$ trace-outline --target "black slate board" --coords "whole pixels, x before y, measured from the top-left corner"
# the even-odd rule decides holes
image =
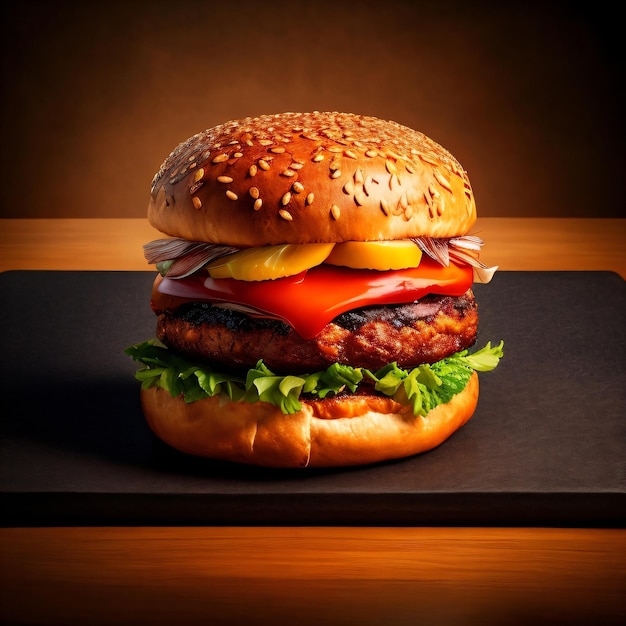
[[[365,467],[331,470],[269,470],[188,457],[169,448],[153,436],[141,416],[134,363],[122,353],[126,346],[153,336],[154,318],[148,303],[153,274],[146,272],[11,271],[0,275],[0,415],[1,419],[0,500],[2,525],[410,525],[623,526],[626,519],[626,329],[626,286],[622,278],[611,272],[498,272],[490,285],[476,285],[480,319],[479,344],[505,339],[505,357],[496,371],[482,375],[479,408],[470,422],[437,450],[408,459]]]

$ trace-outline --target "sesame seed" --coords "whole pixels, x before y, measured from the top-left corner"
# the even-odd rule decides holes
[[[231,183],[233,182],[233,178],[229,176],[223,175],[221,175],[217,177],[217,181],[223,183]]]
[[[232,191],[231,190],[227,190],[226,192],[226,196],[231,200],[235,201],[238,200],[238,195]]]
[[[248,173],[250,177],[254,177],[257,173],[258,167],[257,169],[257,165],[253,164],[249,167]]]
[[[432,198],[430,194],[426,193],[423,194],[427,204],[429,206],[429,210],[431,213],[434,206]]]
[[[295,171],[292,171],[294,170],[288,168],[281,172],[281,175],[287,177],[291,177],[295,176]]]
[[[203,168],[199,168],[195,173],[193,178],[194,182],[198,182],[199,181],[204,177],[204,170]]]
[[[212,163],[215,164],[222,163],[228,160],[229,159],[229,155],[225,153],[223,153],[213,158]]]
[[[290,202],[292,194],[288,191],[282,196],[281,201],[282,206],[286,206]]]
[[[362,206],[365,204],[367,198],[365,193],[360,189],[358,189],[354,195],[354,199],[357,205]]]
[[[202,203],[199,197],[195,196],[192,199],[193,204],[196,209],[200,209],[202,207]]]
[[[260,140],[259,143],[261,145],[265,147],[265,146],[272,145],[273,142],[274,141],[265,139],[266,140]]]
[[[392,175],[397,173],[397,170],[395,165],[391,160],[387,159],[385,163],[386,170]]]
[[[192,196],[194,194],[204,185],[204,181],[199,181],[195,183],[190,187],[189,192]]]
[[[381,199],[380,201],[380,205],[382,210],[385,215],[389,216],[390,214],[390,207],[388,203],[385,199]]]
[[[284,209],[280,209],[279,212],[280,217],[288,221],[292,221],[293,217],[290,212]]]
[[[345,150],[343,155],[349,158],[356,159],[358,158],[357,154],[354,151],[350,150]]]
[[[377,156],[378,155],[377,151],[372,149],[368,149],[365,153],[366,156],[372,158]]]
[[[345,194],[349,195],[353,195],[354,193],[355,188],[353,183],[352,180],[348,180],[344,185],[342,190]]]
[[[307,195],[305,202],[306,205],[310,205],[313,203],[314,199],[314,194],[315,193],[311,192]]]
[[[262,206],[262,200],[261,198],[257,198],[254,203],[253,207],[255,211],[258,211]]]
[[[364,182],[363,185],[363,189],[365,193],[369,196],[372,188],[372,185],[377,184],[379,184],[378,181],[371,176],[368,176]]]
[[[333,219],[338,220],[340,216],[340,208],[335,204],[333,204],[330,209],[330,213]]]
[[[437,181],[443,187],[449,191],[452,192],[452,188],[450,183],[439,171],[435,170],[434,172],[434,176]]]
[[[295,182],[294,182],[292,186],[292,190],[296,193],[302,193],[304,190],[304,186],[301,182],[297,181]]]
[[[258,188],[253,186],[249,189],[249,193],[251,197],[255,199],[259,198],[260,194],[260,192]]]
[[[296,170],[300,170],[303,168],[303,164],[298,162],[294,162],[290,164],[290,169]]]
[[[338,169],[334,171],[333,171],[330,178],[335,179],[340,177],[342,172],[340,171],[342,170]]]
[[[433,165],[438,165],[438,161],[433,158],[435,157],[431,157],[423,153],[418,153],[418,155],[420,159],[428,164]]]
[[[258,165],[262,170],[267,171],[270,169],[270,165],[269,164],[266,160],[262,159],[259,159],[258,164]]]
[[[315,162],[320,162],[324,160],[324,155],[320,153],[319,153],[315,155],[312,160]]]
[[[341,162],[338,160],[334,160],[329,164],[329,168],[332,172],[333,171],[340,169],[341,165]]]
[[[354,177],[354,182],[358,185],[362,185],[364,182],[364,177],[363,172],[361,169],[357,169],[354,174],[353,179]]]
[[[285,152],[285,148],[283,147],[271,147],[269,151],[273,153],[280,154],[284,153]]]

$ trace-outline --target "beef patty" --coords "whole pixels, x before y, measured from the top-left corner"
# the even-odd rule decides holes
[[[324,369],[335,362],[376,370],[395,360],[401,368],[411,368],[423,363],[432,363],[474,344],[478,325],[477,307],[472,290],[459,297],[430,295],[416,302],[398,305],[365,307],[340,314],[313,339],[304,340],[288,325],[280,320],[251,317],[240,312],[206,303],[185,304],[172,312],[161,312],[157,319],[157,337],[167,346],[190,358],[204,361],[230,369],[254,367],[260,358],[275,373],[305,373]]]

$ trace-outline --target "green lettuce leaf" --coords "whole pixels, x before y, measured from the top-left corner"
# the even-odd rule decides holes
[[[303,395],[321,398],[345,392],[356,392],[364,381],[372,384],[377,391],[411,406],[415,415],[425,415],[438,405],[446,403],[465,388],[473,371],[485,372],[494,369],[504,355],[503,342],[493,348],[490,343],[471,354],[466,350],[456,353],[433,364],[424,364],[410,370],[404,370],[395,363],[391,363],[375,372],[342,364],[334,364],[325,370],[303,375],[276,375],[261,360],[242,377],[217,371],[205,364],[192,362],[171,352],[157,340],[153,339],[127,348],[124,353],[144,366],[135,373],[143,388],[162,387],[174,397],[182,395],[186,402],[193,402],[204,398],[222,394],[235,401],[242,400],[250,402],[263,401],[279,407],[284,414],[297,413],[302,407],[300,399]]]

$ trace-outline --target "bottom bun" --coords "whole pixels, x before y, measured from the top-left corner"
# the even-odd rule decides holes
[[[478,375],[474,372],[466,388],[447,403],[436,407],[425,416],[415,416],[410,406],[374,396],[345,397],[332,399],[338,418],[324,408],[324,401],[302,402],[302,409],[296,414],[286,415],[273,405],[263,402],[236,402],[217,396],[186,404],[181,396],[174,398],[166,391],[157,387],[141,390],[141,399],[144,415],[151,429],[164,442],[183,453],[253,465],[278,468],[337,467],[368,464],[411,456],[437,447],[470,419],[477,405],[479,388]]]

